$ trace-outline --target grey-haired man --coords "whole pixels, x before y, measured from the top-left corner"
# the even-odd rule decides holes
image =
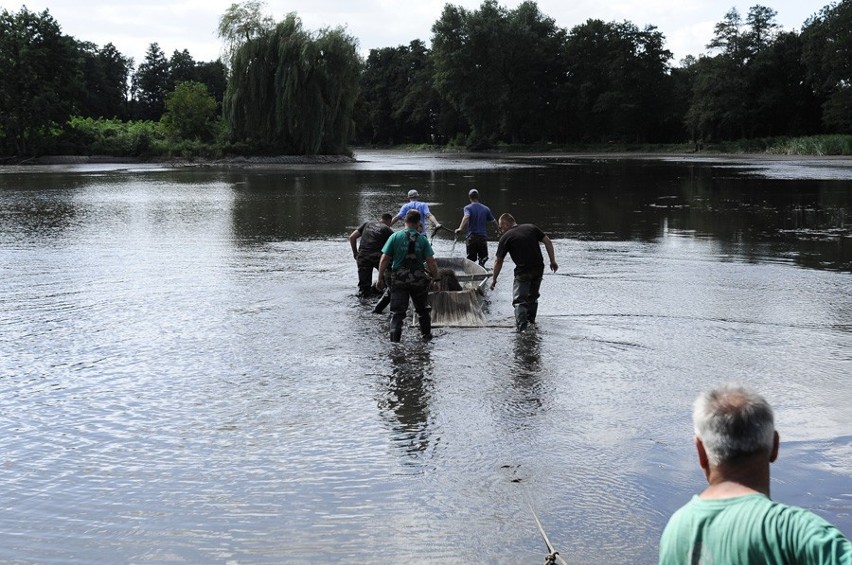
[[[770,500],[770,465],[778,458],[779,436],[775,429],[773,412],[767,401],[757,393],[737,385],[729,384],[701,394],[694,403],[693,420],[698,460],[709,486],[676,512],[669,521],[661,537],[659,563],[665,565],[707,563],[736,565],[791,563],[810,564],[852,564],[852,544],[838,529],[822,518],[806,510]]]

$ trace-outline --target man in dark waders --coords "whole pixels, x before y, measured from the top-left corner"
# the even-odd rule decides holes
[[[409,210],[405,217],[405,229],[394,233],[384,245],[379,266],[379,289],[389,282],[391,319],[390,324],[390,338],[392,342],[400,342],[404,322],[408,309],[409,299],[413,302],[419,321],[420,332],[425,339],[431,339],[431,309],[428,299],[428,293],[433,281],[438,280],[438,270],[433,251],[427,237],[418,231],[422,220],[420,212],[416,210]],[[385,279],[388,268],[390,268],[389,281]]]
[[[491,289],[494,289],[507,253],[515,264],[513,288],[513,302],[517,332],[524,332],[530,324],[535,324],[544,269],[544,262],[539,243],[543,244],[548,255],[551,271],[556,272],[558,267],[552,242],[542,230],[533,224],[524,224],[518,225],[511,214],[505,213],[499,217],[499,227],[503,234],[498,244],[493,267]]]
[[[359,296],[366,298],[373,294],[372,274],[373,270],[378,268],[383,246],[394,231],[390,228],[392,218],[392,214],[384,213],[379,221],[372,221],[364,223],[350,234],[349,239],[353,254],[358,266],[358,279]],[[360,246],[357,246],[357,241],[360,237]]]

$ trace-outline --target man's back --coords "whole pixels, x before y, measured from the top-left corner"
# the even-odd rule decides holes
[[[723,499],[704,499],[696,496],[672,516],[661,538],[659,565],[724,564],[728,565],[781,564],[835,564],[852,565],[852,544],[832,525],[820,517],[806,510],[777,503],[760,493]]]
[[[415,200],[407,203],[402,206],[397,216],[403,219],[409,210],[417,210],[421,216],[421,222],[419,230],[421,233],[425,233],[425,225],[427,217],[431,214],[428,204],[421,201]]]
[[[539,244],[546,235],[538,227],[532,224],[520,224],[506,231],[500,239],[496,253],[496,257],[504,257],[507,252],[515,264],[515,274],[536,273],[541,274],[544,267],[543,257]]]
[[[487,223],[496,221],[490,209],[486,206],[478,202],[473,202],[464,207],[464,214],[469,216],[468,231],[469,234],[480,235],[487,236]]]
[[[364,254],[380,254],[383,246],[389,237],[393,234],[393,230],[384,223],[377,221],[371,221],[363,224],[359,229],[361,236],[360,251]]]
[[[407,227],[406,229],[396,232],[389,237],[384,246],[382,252],[392,257],[392,262],[391,269],[395,270],[402,266],[408,253],[410,243],[412,243],[417,261],[421,264],[428,257],[434,256],[434,252],[426,237],[412,229]]]

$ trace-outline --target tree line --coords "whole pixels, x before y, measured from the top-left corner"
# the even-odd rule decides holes
[[[486,0],[474,11],[447,3],[432,27],[431,47],[418,38],[405,45],[371,50],[365,61],[358,55],[357,42],[343,27],[307,32],[294,12],[278,22],[262,13],[263,2],[252,0],[232,5],[220,18],[218,31],[228,53],[217,61],[197,62],[186,49],[168,56],[153,42],[138,67],[110,43],[102,47],[65,35],[50,12],[0,11],[0,155],[20,157],[50,153],[100,153],[126,155],[254,153],[345,154],[352,144],[438,144],[480,149],[506,144],[707,143],[729,140],[852,132],[852,0],[834,1],[807,19],[800,32],[781,30],[774,9],[756,4],[744,15],[732,8],[715,27],[705,54],[687,57],[674,67],[662,33],[656,27],[590,19],[569,29],[560,28],[530,0],[511,10]]]

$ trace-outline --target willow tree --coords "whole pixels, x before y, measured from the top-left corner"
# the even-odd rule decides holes
[[[220,18],[218,28],[218,35],[225,42],[226,60],[229,65],[231,60],[241,45],[273,28],[276,24],[271,17],[264,15],[262,11],[266,3],[258,0],[247,0],[240,4],[234,2]]]
[[[352,120],[353,110],[358,94],[358,79],[361,65],[356,41],[341,28],[320,30],[316,35],[305,31],[296,15],[290,13],[283,22],[247,40],[236,49],[231,60],[231,74],[224,102],[224,116],[231,129],[233,140],[249,143],[254,149],[291,154],[339,154],[348,152],[348,143],[353,127]]]

